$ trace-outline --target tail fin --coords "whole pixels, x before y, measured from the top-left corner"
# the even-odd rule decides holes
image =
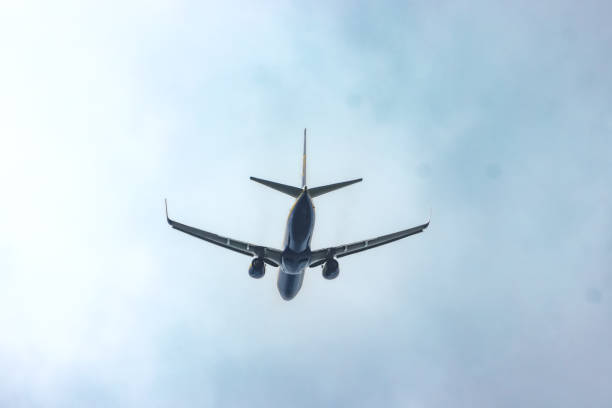
[[[307,130],[305,127],[304,132],[303,157],[302,174],[302,189],[295,187],[254,177],[249,178],[254,181],[276,190],[282,192],[295,198],[299,197],[306,190],[311,197],[316,197],[327,193],[350,185],[362,181],[362,178],[337,183],[308,189],[306,187],[307,180],[306,153],[306,140]]]
[[[304,136],[303,153],[303,157],[302,176],[302,187],[303,189],[306,185],[306,179],[307,181],[306,172],[306,138],[307,130],[305,127],[304,132]]]

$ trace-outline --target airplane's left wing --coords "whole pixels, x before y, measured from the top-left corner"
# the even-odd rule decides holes
[[[380,246],[421,232],[427,228],[429,224],[429,220],[427,223],[411,228],[397,232],[362,241],[357,242],[350,244],[344,245],[313,251],[311,257],[310,267],[318,266],[335,257],[341,257],[353,254]]]
[[[256,245],[233,239],[202,230],[174,221],[168,217],[167,202],[166,203],[166,216],[168,224],[173,228],[195,237],[225,248],[249,256],[257,256],[262,258],[269,264],[273,266],[279,266],[281,259],[281,251],[277,249]]]

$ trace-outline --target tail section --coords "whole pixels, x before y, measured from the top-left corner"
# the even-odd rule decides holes
[[[276,190],[282,192],[295,198],[299,197],[303,191],[307,191],[309,195],[313,198],[327,193],[350,185],[362,181],[362,178],[337,183],[308,189],[306,188],[307,180],[306,152],[307,132],[307,128],[304,129],[303,148],[302,181],[302,188],[295,187],[254,177],[249,178],[254,181]]]
[[[343,182],[328,185],[309,189],[308,190],[309,195],[313,198],[327,193],[336,190],[350,185],[361,181],[364,179],[360,178],[359,179],[355,179]]]
[[[307,130],[305,127],[304,132],[304,136],[303,153],[303,157],[302,176],[302,188],[306,187],[307,180],[306,173],[306,138]]]
[[[296,198],[302,193],[302,189],[295,187],[279,183],[253,177],[249,178],[254,181],[276,190],[284,193]]]

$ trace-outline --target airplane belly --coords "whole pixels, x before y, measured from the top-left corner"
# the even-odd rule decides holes
[[[303,252],[309,247],[314,227],[315,216],[314,207],[310,198],[307,193],[303,193],[298,199],[292,208],[288,217],[284,243],[285,248],[289,247],[293,252]]]
[[[288,301],[294,298],[298,293],[302,285],[304,277],[304,272],[297,274],[290,274],[283,271],[282,266],[279,270],[277,282],[278,291],[283,299]]]

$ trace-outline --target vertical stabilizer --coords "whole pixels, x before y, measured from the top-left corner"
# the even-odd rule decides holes
[[[307,181],[306,174],[306,135],[307,131],[305,127],[304,132],[304,138],[303,153],[303,157],[302,176],[302,187],[303,189],[306,185],[306,179]]]

